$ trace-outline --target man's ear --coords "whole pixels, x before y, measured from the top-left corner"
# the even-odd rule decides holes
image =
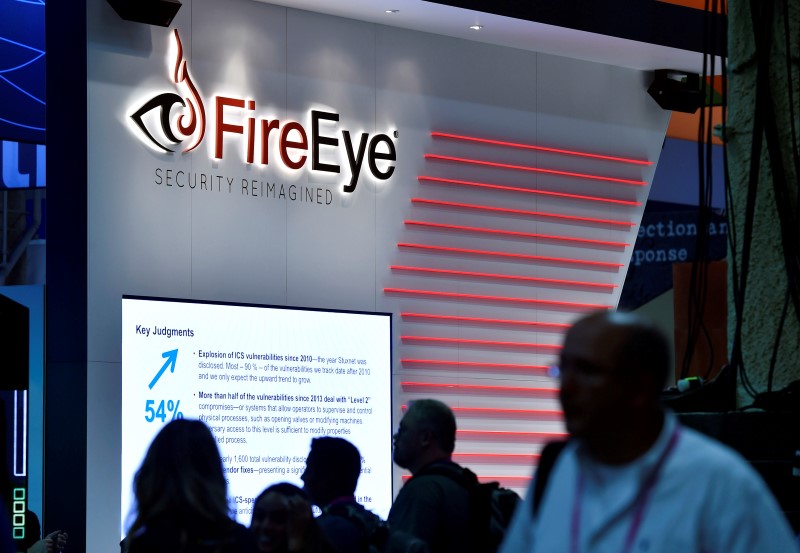
[[[424,429],[419,432],[420,440],[420,445],[425,448],[429,447],[430,445],[434,443],[435,437],[433,431],[429,429]]]
[[[649,373],[640,373],[632,376],[632,385],[630,388],[630,399],[631,405],[637,409],[645,409],[658,402],[660,395],[657,391],[658,389],[655,382],[655,376]]]

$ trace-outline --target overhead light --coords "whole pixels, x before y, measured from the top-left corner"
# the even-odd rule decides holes
[[[400,10],[398,9],[389,9],[385,10],[385,13],[390,14],[395,14],[399,13]]]
[[[477,31],[483,29],[483,25],[477,24],[469,26],[469,30],[470,29]]]

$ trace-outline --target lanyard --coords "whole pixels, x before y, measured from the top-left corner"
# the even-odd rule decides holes
[[[669,442],[641,489],[636,500],[636,509],[626,539],[623,553],[630,553],[643,520],[645,510],[660,475],[661,470],[667,459],[675,448],[679,435],[679,428],[677,425]],[[585,484],[585,475],[579,471],[573,507],[571,525],[571,553],[579,553],[580,527],[582,510],[581,501],[583,496]]]

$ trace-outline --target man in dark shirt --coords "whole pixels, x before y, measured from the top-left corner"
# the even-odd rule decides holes
[[[321,532],[329,544],[339,553],[362,553],[369,550],[370,523],[377,525],[381,523],[380,519],[357,502],[354,495],[361,469],[361,457],[357,448],[347,440],[336,437],[320,437],[312,439],[310,451],[306,461],[306,468],[301,478],[304,483],[304,489],[313,503],[322,509],[322,515],[317,519]]]
[[[414,475],[406,483],[397,496],[389,514],[388,521],[392,529],[408,533],[426,542],[431,553],[461,553],[471,550],[469,520],[469,491],[455,478],[445,475],[447,470],[460,475],[461,467],[450,459],[455,446],[456,425],[455,418],[450,408],[442,402],[432,399],[420,399],[412,402],[400,423],[394,438],[394,462],[399,466],[407,469]]]

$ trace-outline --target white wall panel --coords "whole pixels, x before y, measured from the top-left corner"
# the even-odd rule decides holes
[[[328,162],[339,164],[341,172],[337,175],[306,172],[298,178],[304,186],[327,187],[332,190],[332,204],[327,206],[294,202],[288,205],[287,246],[288,304],[330,308],[375,310],[375,186],[381,187],[371,175],[365,159],[360,168],[353,193],[342,193],[343,184],[352,183],[353,172],[346,156],[342,131],[348,131],[357,150],[362,134],[387,133],[393,129],[375,129],[375,26],[340,18],[332,18],[308,12],[288,11],[289,40],[287,45],[289,74],[288,91],[289,110],[302,121],[308,121],[308,111],[315,108],[339,114],[339,122],[320,125],[324,135],[339,139],[339,157]],[[321,156],[332,152],[333,148],[323,146]]]
[[[212,142],[207,135],[198,153],[189,155],[194,171],[210,174],[222,174],[233,180],[233,193],[227,192],[227,183],[222,194],[192,194],[192,273],[191,298],[271,304],[284,304],[287,297],[286,255],[287,202],[269,197],[267,191],[270,183],[275,183],[275,159],[266,167],[258,163],[249,165],[243,163],[243,143],[226,139],[223,161],[213,159]],[[218,93],[256,101],[255,117],[286,120],[287,79],[286,74],[286,10],[253,2],[236,3],[235,9],[221,11],[219,3],[212,0],[195,1],[182,7],[179,18],[188,7],[192,16],[180,24],[181,38],[186,37],[189,67],[207,99]],[[206,103],[206,114],[209,119],[213,117],[214,106]],[[251,183],[247,194],[242,193],[243,180]],[[243,30],[259,29],[248,33],[247,40],[242,40]]]

